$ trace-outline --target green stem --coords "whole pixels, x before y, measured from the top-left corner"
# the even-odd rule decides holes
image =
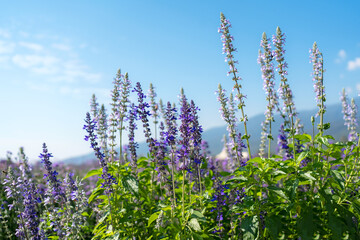
[[[182,188],[182,214],[183,222],[185,222],[185,204],[184,200],[185,190],[185,170],[181,170],[183,171],[183,175]]]
[[[249,138],[250,136],[248,134],[246,121],[243,107],[244,103],[241,97],[239,96],[243,96],[242,95],[240,91],[240,88],[236,79],[237,79],[235,72],[233,72],[234,78],[233,78],[236,84],[235,85],[238,93],[240,104],[240,108],[242,116],[242,120],[244,125],[244,129],[246,138],[247,145],[249,157],[249,161],[251,158],[251,151],[249,142]],[[230,60],[232,67],[232,69],[235,69],[232,58]]]
[[[173,202],[175,209],[176,207],[176,203],[175,188],[175,182],[174,169],[175,165],[174,160],[174,149],[172,152],[171,162],[172,166],[171,170],[172,172],[172,177],[173,193]]]
[[[200,172],[200,164],[198,167],[198,175],[199,181],[200,195],[200,203],[201,209],[203,207],[202,196],[203,196],[202,191],[201,177]]]
[[[272,125],[271,122],[272,121],[270,118],[269,127],[268,144],[268,157],[269,159],[271,155],[270,151],[271,153],[271,135],[272,137],[271,132]]]

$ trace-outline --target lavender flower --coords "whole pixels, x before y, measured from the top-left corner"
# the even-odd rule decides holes
[[[236,97],[239,101],[238,107],[241,111],[242,116],[239,120],[244,123],[244,128],[245,134],[243,137],[246,139],[248,148],[249,156],[251,159],[251,153],[249,141],[250,136],[247,131],[247,115],[245,115],[244,110],[245,104],[243,99],[247,97],[242,94],[240,90],[243,87],[237,81],[242,79],[237,75],[238,71],[235,66],[238,62],[234,60],[233,52],[237,51],[236,50],[232,43],[234,39],[230,34],[229,29],[231,27],[231,23],[226,19],[222,12],[220,17],[221,25],[218,31],[221,35],[221,37],[223,44],[223,54],[226,54],[225,60],[228,64],[230,68],[228,75],[232,74],[232,80],[235,81],[234,87],[237,91]]]
[[[119,92],[120,92],[121,79],[123,76],[121,73],[120,69],[119,69],[113,83],[114,87],[111,93],[112,103],[111,101],[112,110],[110,114],[109,123],[109,138],[110,140],[109,145],[110,147],[109,152],[109,156],[108,161],[111,162],[115,160],[116,158],[117,153],[115,149],[117,144],[116,143],[116,134],[120,122],[119,103],[120,96]]]
[[[269,140],[268,147],[269,147],[268,156],[270,156],[270,143],[272,139],[271,128],[271,122],[274,122],[273,116],[273,112],[275,108],[278,104],[278,98],[276,92],[274,88],[275,84],[274,80],[275,80],[274,68],[273,63],[273,56],[271,52],[271,48],[269,40],[264,32],[262,38],[260,45],[264,50],[263,54],[260,49],[259,54],[258,61],[261,66],[262,76],[264,82],[263,87],[265,91],[266,95],[266,99],[268,102],[267,108],[265,112],[265,120],[262,124],[263,131],[262,133],[260,149],[260,156],[264,158],[264,152],[265,142],[267,138]]]
[[[181,111],[179,118],[181,120],[181,124],[179,130],[181,139],[179,141],[180,148],[178,151],[178,158],[180,170],[190,170],[189,161],[190,148],[191,134],[191,121],[192,123],[191,111],[189,103],[187,101],[186,97],[183,93],[181,96],[181,107],[180,111]]]
[[[164,106],[162,99],[159,99],[159,104],[158,102],[159,110],[159,111],[165,123],[165,117],[166,119],[165,115],[166,111],[166,106]]]
[[[317,46],[316,41],[313,45],[313,48],[309,50],[310,54],[310,61],[313,65],[313,74],[314,90],[316,94],[316,99],[319,110],[316,116],[323,115],[325,112],[325,108],[324,103],[326,99],[325,96],[325,88],[323,84],[323,75],[324,71],[323,66],[323,57]]]
[[[229,100],[225,94],[226,91],[225,91],[219,83],[217,94],[218,94],[218,101],[219,101],[221,105],[220,112],[223,119],[224,119],[227,124],[227,130],[229,135],[230,141],[230,142],[226,144],[226,149],[227,147],[229,152],[228,155],[230,161],[231,161],[230,165],[232,166],[234,165],[233,161],[236,161],[239,165],[240,163],[240,158],[236,153],[239,151],[236,139],[237,133],[236,128],[236,124],[237,120],[235,116],[235,111],[236,113],[234,99],[232,94],[230,94]]]
[[[159,113],[159,106],[155,99],[157,95],[153,86],[151,82],[148,95],[150,100],[151,113],[151,117],[152,116],[154,120],[155,130],[155,139],[157,139],[157,128]]]
[[[192,117],[191,132],[191,136],[192,154],[194,159],[194,163],[198,165],[201,164],[200,154],[202,138],[201,134],[203,133],[202,126],[199,124],[197,112],[199,111],[199,109],[195,104],[193,100],[191,100],[190,107],[190,112]]]
[[[222,12],[220,17],[221,21],[221,25],[219,29],[218,30],[219,33],[221,33],[221,38],[223,45],[223,54],[227,55],[226,56],[224,61],[228,63],[230,70],[227,75],[233,74],[234,75],[233,79],[234,81],[241,80],[241,78],[236,76],[236,73],[238,73],[238,71],[235,66],[238,62],[234,60],[233,52],[237,51],[236,50],[233,45],[232,42],[234,39],[232,35],[230,35],[229,28],[231,28],[231,23],[225,17],[223,13]],[[241,85],[238,86],[241,88]]]
[[[22,225],[25,230],[26,228],[28,232],[29,230],[29,234],[33,240],[38,240],[42,239],[40,235],[39,226],[40,222],[39,215],[37,210],[38,208],[37,204],[39,203],[39,198],[37,198],[34,184],[29,180],[25,178],[23,185],[22,185],[24,201],[23,200],[24,211],[20,213],[23,221]]]
[[[235,137],[236,133],[235,126],[236,128],[236,123],[235,112],[231,103],[225,94],[226,90],[223,89],[220,83],[218,86],[218,91],[216,92],[218,95],[218,101],[220,102],[221,106],[219,110],[221,114],[222,119],[227,123],[227,129],[230,137],[233,138]],[[228,102],[230,106],[230,107],[227,106]]]
[[[107,194],[110,194],[112,191],[112,185],[116,182],[114,177],[108,172],[108,167],[107,163],[104,158],[105,157],[101,150],[96,141],[96,136],[94,132],[96,129],[96,123],[95,121],[91,119],[91,117],[89,113],[88,114],[87,112],[85,121],[86,125],[84,125],[83,129],[87,130],[88,135],[84,136],[86,141],[90,140],[91,148],[93,148],[96,156],[98,159],[102,168],[103,173],[101,177],[105,181],[102,183],[102,187],[104,187]]]
[[[157,152],[156,150],[155,160],[157,164],[156,170],[158,171],[158,178],[160,182],[166,182],[166,178],[167,174],[165,166],[168,165],[167,162],[166,158],[165,160],[167,150],[166,147],[166,141],[165,137],[166,137],[164,122],[160,122],[160,137],[159,141],[155,141]]]
[[[344,115],[343,117],[345,122],[344,125],[346,125],[349,132],[348,139],[350,141],[357,141],[358,138],[356,130],[358,124],[357,123],[356,114],[357,116],[357,107],[353,98],[352,99],[350,105],[348,102],[347,95],[345,91],[345,89],[343,89],[342,94],[340,99],[342,103],[342,111]]]
[[[85,222],[86,218],[82,215],[86,210],[87,206],[88,206],[85,192],[81,187],[82,184],[78,180],[74,181],[72,173],[68,173],[65,178],[64,181],[66,192],[67,199],[70,199],[66,203],[66,207],[65,209],[66,213],[63,220],[63,228],[65,231],[66,239],[82,239],[79,226],[83,226]]]
[[[293,99],[293,95],[290,87],[288,83],[287,75],[287,71],[288,65],[284,58],[285,50],[284,48],[286,40],[285,34],[281,32],[281,28],[277,27],[276,34],[272,38],[273,43],[276,49],[272,53],[276,60],[278,64],[276,69],[279,74],[281,79],[280,86],[278,90],[280,98],[283,100],[283,108],[282,112],[283,116],[286,116],[290,118],[290,120],[285,118],[285,127],[290,123],[293,125],[293,117],[297,117],[298,113],[297,113]],[[296,126],[291,126],[293,128]]]
[[[125,73],[125,74],[122,79],[123,79],[120,83],[120,93],[118,101],[118,107],[119,123],[118,128],[120,135],[120,160],[121,162],[123,157],[122,150],[122,134],[123,130],[125,130],[124,122],[127,120],[126,115],[128,106],[130,102],[129,95],[130,95],[131,81],[129,80],[128,73]]]
[[[122,79],[123,79],[120,83],[120,88],[119,86],[120,91],[119,102],[118,101],[119,111],[119,115],[120,121],[125,121],[126,119],[126,115],[128,104],[130,103],[129,94],[130,96],[131,81],[129,80],[128,73],[125,73],[125,74]]]
[[[146,138],[146,142],[148,143],[150,153],[154,155],[155,149],[155,145],[154,140],[151,136],[151,132],[148,121],[148,116],[150,116],[150,112],[147,109],[151,106],[146,102],[144,100],[146,97],[142,90],[141,85],[138,81],[136,85],[136,86],[133,91],[133,92],[137,92],[138,98],[138,104],[137,108],[138,114],[143,124],[144,133]]]
[[[100,146],[104,153],[106,159],[110,159],[109,158],[108,152],[109,153],[107,141],[108,135],[108,123],[106,109],[104,105],[102,104],[100,109],[98,113],[97,129],[96,131],[99,137],[100,142]]]
[[[91,99],[90,104],[91,109],[90,111],[93,118],[93,119],[97,119],[98,115],[98,110],[99,112],[98,108],[99,104],[98,105],[97,99],[95,95],[96,94],[93,94]]]
[[[166,141],[169,146],[176,147],[176,141],[177,129],[176,122],[177,118],[176,117],[176,108],[172,107],[170,102],[168,102],[165,114],[165,122],[166,128],[167,130],[165,134],[166,136]]]
[[[224,230],[223,225],[223,208],[226,204],[226,198],[228,197],[226,193],[224,191],[226,187],[226,186],[222,184],[222,180],[219,176],[218,172],[215,172],[215,179],[214,183],[215,193],[212,198],[211,201],[216,201],[216,208],[215,208],[210,211],[216,211],[217,214],[216,219],[216,226],[213,232],[213,233],[217,233],[220,237],[221,238],[223,230]]]
[[[49,187],[51,190],[51,199],[49,195],[46,201],[44,202],[48,202],[52,199],[61,203],[64,201],[66,201],[64,193],[61,188],[61,181],[57,179],[58,172],[53,170],[52,168],[52,164],[50,160],[51,157],[53,157],[51,153],[48,153],[48,150],[46,145],[44,142],[43,147],[43,151],[40,155],[39,157],[44,165],[45,169],[47,173],[45,175],[44,173],[44,178],[47,178],[47,182]],[[89,116],[90,118],[90,113]]]
[[[288,143],[288,136],[286,132],[284,130],[284,124],[281,124],[278,137],[278,153],[283,156],[283,160],[286,160],[292,158],[292,153],[291,155],[290,149]]]
[[[21,187],[23,194],[23,202],[24,210],[20,213],[23,221],[21,224],[23,228],[28,230],[28,233],[31,239],[37,240],[41,239],[39,228],[40,221],[38,211],[38,205],[41,201],[37,194],[34,183],[32,179],[31,168],[28,163],[28,161],[23,148],[20,148],[19,155],[19,159],[23,165],[20,166],[21,174]]]
[[[130,105],[129,116],[129,131],[128,135],[129,141],[129,145],[128,143],[130,154],[130,163],[133,169],[133,172],[136,172],[137,166],[137,158],[136,149],[138,146],[138,145],[135,141],[135,131],[137,128],[135,121],[136,121],[137,117],[137,109],[135,105],[133,104]]]

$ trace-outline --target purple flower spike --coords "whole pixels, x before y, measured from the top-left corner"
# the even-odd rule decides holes
[[[342,104],[342,111],[344,116],[343,117],[345,122],[344,125],[346,125],[349,132],[348,139],[350,141],[357,141],[358,138],[356,130],[358,124],[357,121],[356,117],[357,113],[357,107],[355,103],[354,99],[351,99],[351,103],[348,103],[347,93],[346,95],[345,89],[343,89],[340,100],[341,100]]]
[[[138,96],[138,100],[137,113],[143,124],[144,133],[146,138],[146,142],[148,143],[149,150],[151,154],[155,155],[155,145],[154,140],[151,136],[151,132],[148,117],[149,116],[151,115],[149,110],[147,109],[151,106],[146,102],[144,100],[146,97],[142,90],[141,85],[138,81],[133,91],[134,92],[136,92]]]
[[[313,48],[309,50],[310,54],[310,61],[313,65],[313,74],[314,90],[316,94],[316,98],[317,105],[319,108],[319,110],[316,116],[318,116],[324,113],[325,113],[325,108],[324,103],[326,99],[325,96],[325,88],[323,84],[323,75],[324,71],[323,66],[323,57],[317,46],[316,41],[313,45]]]
[[[129,143],[128,145],[130,153],[130,162],[134,171],[135,172],[136,172],[137,166],[137,158],[136,149],[138,146],[138,145],[135,141],[135,131],[137,128],[135,121],[136,121],[137,117],[137,109],[135,105],[133,104],[130,105],[129,116],[129,133],[128,135],[129,139]]]
[[[109,173],[108,172],[108,168],[107,163],[104,158],[105,158],[105,156],[101,151],[101,150],[96,141],[96,137],[95,133],[96,127],[96,123],[95,121],[91,119],[90,113],[87,113],[86,116],[84,128],[87,132],[88,134],[85,138],[90,140],[91,148],[93,148],[96,156],[98,159],[103,170],[103,174],[102,174],[101,178],[104,179],[104,183],[101,186],[105,188],[105,192],[109,195],[112,191],[112,184],[116,183],[116,181],[114,177]]]
[[[262,133],[260,149],[260,156],[264,158],[264,152],[267,139],[272,140],[271,126],[271,122],[274,121],[273,117],[273,113],[275,108],[278,104],[278,98],[275,89],[274,90],[275,84],[275,78],[273,62],[273,56],[271,50],[270,42],[265,33],[263,35],[260,45],[264,51],[263,53],[260,49],[259,54],[258,61],[261,66],[262,77],[264,82],[263,87],[265,91],[266,97],[268,104],[265,113],[265,120],[262,124],[262,129],[263,129]]]
[[[39,158],[40,158],[42,163],[43,163],[47,173],[45,175],[44,173],[44,178],[47,178],[47,182],[51,188],[51,191],[53,196],[55,200],[60,201],[64,200],[66,201],[64,192],[62,190],[60,185],[61,181],[57,179],[57,177],[58,173],[52,169],[52,164],[49,157],[53,157],[51,153],[48,153],[48,150],[46,145],[44,142],[43,147],[43,153],[40,154]]]

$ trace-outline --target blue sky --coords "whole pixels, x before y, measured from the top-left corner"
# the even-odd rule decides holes
[[[140,81],[145,90],[153,82],[159,97],[166,101],[175,102],[182,86],[185,90],[187,97],[194,100],[201,109],[200,120],[205,129],[224,124],[219,115],[215,92],[219,83],[230,92],[233,84],[226,74],[228,68],[224,60],[220,36],[217,31],[222,11],[233,25],[231,32],[235,39],[234,44],[238,51],[235,56],[239,62],[238,69],[242,80],[243,90],[246,95],[246,112],[250,117],[265,110],[265,96],[262,86],[261,72],[257,60],[260,40],[263,32],[270,36],[274,33],[278,25],[287,36],[286,59],[289,65],[288,75],[298,110],[314,108],[315,104],[308,52],[315,40],[324,56],[327,103],[331,104],[339,102],[339,93],[344,86],[352,96],[356,96],[360,87],[360,32],[359,1],[326,1],[36,1],[3,1],[0,10],[0,109],[1,113],[0,136],[0,158],[4,158],[8,150],[15,152],[22,145],[30,159],[37,159],[44,141],[57,160],[90,152],[88,143],[84,141],[83,120],[87,111],[92,93],[96,94],[100,103],[109,104],[112,82],[118,68],[127,73],[133,83]]]

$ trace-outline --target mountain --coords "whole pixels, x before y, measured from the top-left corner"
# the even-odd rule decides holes
[[[325,135],[332,135],[337,141],[347,139],[348,132],[344,123],[341,104],[335,104],[333,105],[327,106],[325,115],[324,116],[324,123],[330,123],[331,127],[325,131]],[[223,138],[227,133],[226,126],[219,127],[215,127],[204,131],[202,137],[208,142],[211,153],[215,155],[222,151],[223,145]],[[248,132],[250,135],[250,145],[252,154],[257,153],[260,144],[261,130],[261,124],[264,120],[264,114],[259,114],[250,118],[247,123],[248,128]],[[318,109],[300,111],[298,115],[304,127],[304,131],[312,136],[312,131],[311,116],[315,116]],[[81,164],[87,161],[96,159],[95,154],[92,153],[63,160],[62,162],[70,164]],[[272,145],[272,151],[276,151],[277,143],[277,137],[282,120],[280,116],[276,114],[275,119],[275,123],[273,123],[272,132],[275,140]],[[146,155],[148,150],[146,142],[141,142],[137,151],[138,155]],[[244,133],[244,128],[242,123],[237,126],[241,133]],[[315,121],[315,135],[317,132],[316,126],[319,122],[319,116]]]

